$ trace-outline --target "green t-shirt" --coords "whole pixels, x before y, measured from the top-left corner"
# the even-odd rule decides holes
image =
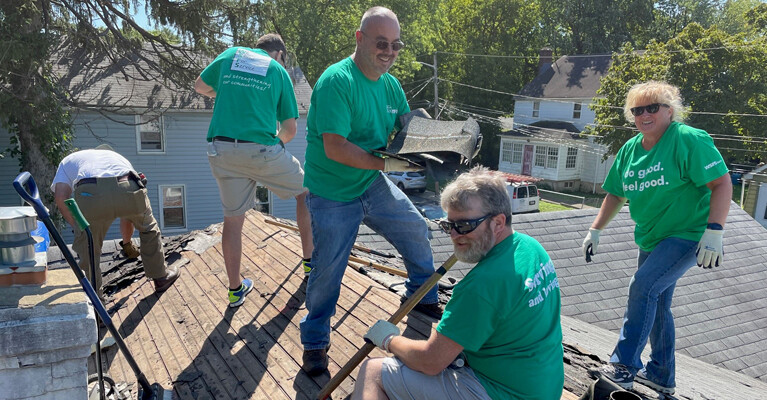
[[[359,69],[351,58],[347,58],[327,68],[317,82],[313,90],[307,120],[307,142],[304,185],[312,193],[334,201],[346,202],[361,196],[379,174],[379,171],[354,168],[329,159],[325,154],[322,133],[330,133],[339,135],[368,152],[386,147],[389,135],[395,127],[399,127],[399,116],[410,111],[404,92],[396,78],[386,72],[376,81],[371,81]]]
[[[464,347],[467,362],[492,399],[559,400],[564,382],[562,335],[560,320],[561,302],[558,279],[550,258],[540,244],[530,236],[516,232],[494,247],[455,287],[436,330]]]
[[[203,82],[212,87],[216,91],[216,95],[213,114],[206,140],[211,141],[214,136],[222,136],[255,142],[265,145],[273,145],[280,142],[276,135],[278,121],[284,121],[291,118],[298,118],[298,111],[292,81],[286,70],[263,50],[240,47],[232,47],[223,52],[209,65],[203,70],[200,76]]]
[[[661,240],[672,237],[695,241],[699,241],[706,228],[709,213],[711,192],[705,185],[729,172],[722,157],[714,145],[712,138],[704,131],[673,121],[658,142],[648,151],[643,148],[641,142],[643,137],[641,133],[631,139],[619,150],[614,163],[603,185],[604,190],[616,196],[628,198],[631,217],[635,222],[635,241],[642,251],[652,251]]]

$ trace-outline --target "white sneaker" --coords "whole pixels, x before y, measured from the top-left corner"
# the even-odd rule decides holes
[[[638,371],[635,377],[635,380],[640,383],[651,388],[656,391],[660,393],[666,394],[673,395],[675,391],[675,387],[668,387],[652,382],[647,376],[646,370],[643,368],[642,370]]]

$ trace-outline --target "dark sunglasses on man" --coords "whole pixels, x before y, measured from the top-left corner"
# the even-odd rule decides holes
[[[661,103],[655,103],[644,106],[639,106],[630,108],[630,112],[635,116],[639,116],[643,114],[645,110],[650,114],[654,114],[658,112],[661,106],[665,107],[669,107],[669,105]]]
[[[390,42],[384,40],[380,40],[376,41],[376,48],[380,50],[387,50],[391,45],[392,51],[397,52],[401,50],[401,49],[405,47],[405,43],[398,39],[390,43]],[[363,35],[368,36],[364,31],[360,31]]]
[[[468,220],[451,221],[447,220],[443,220],[439,221],[439,226],[445,233],[450,234],[453,229],[459,234],[462,235],[468,234],[477,229],[482,222],[489,218],[493,216],[493,214],[488,214],[484,216],[476,219]]]

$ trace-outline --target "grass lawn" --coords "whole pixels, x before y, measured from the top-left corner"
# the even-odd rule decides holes
[[[561,211],[564,210],[571,210],[572,208],[555,203],[548,202],[544,200],[541,200],[539,205],[540,211],[541,212]]]

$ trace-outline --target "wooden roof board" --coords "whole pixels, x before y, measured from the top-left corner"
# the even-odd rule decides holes
[[[386,319],[399,308],[399,296],[350,268],[344,276],[336,314],[331,320],[330,373],[312,379],[300,369],[302,350],[299,331],[300,320],[305,314],[304,300],[306,285],[300,263],[300,241],[297,234],[263,222],[262,214],[251,212],[246,219],[243,234],[242,274],[254,280],[254,288],[241,307],[229,308],[225,293],[226,279],[220,243],[201,254],[185,251],[180,255],[189,260],[182,267],[182,277],[165,293],[157,297],[149,280],[141,279],[114,294],[108,308],[116,309],[113,318],[129,349],[149,381],[159,383],[166,389],[172,389],[176,399],[313,399],[322,387],[352,356],[363,345],[362,334],[378,319]],[[109,372],[116,381],[136,386],[136,379],[121,353],[113,345],[106,358]],[[406,318],[399,326],[406,336],[423,339],[430,333],[434,321],[417,316]],[[334,392],[334,398],[345,398],[352,390],[358,369]],[[371,356],[384,356],[383,352],[374,350]]]
[[[150,382],[158,382],[166,389],[174,390],[174,399],[313,399],[322,387],[363,344],[362,335],[378,318],[387,318],[399,308],[399,296],[352,269],[347,269],[343,279],[337,312],[330,322],[332,326],[329,373],[312,379],[300,370],[302,350],[299,332],[300,320],[306,312],[304,308],[305,282],[299,265],[300,240],[296,232],[264,223],[264,215],[251,211],[247,216],[243,232],[243,274],[255,281],[254,289],[241,307],[230,309],[225,294],[226,280],[220,243],[198,254],[193,251],[182,251],[180,255],[189,260],[182,267],[182,277],[164,294],[156,297],[151,283],[142,277],[114,293],[108,307],[128,347]],[[565,353],[565,390],[562,399],[574,399],[573,393],[582,393],[591,381],[588,371],[607,360],[614,345],[615,333],[563,315],[562,319]],[[763,382],[740,373],[729,371],[678,353],[678,398],[693,399],[758,398],[767,388]],[[135,395],[136,379],[122,356],[113,345],[106,353],[105,362],[115,381],[130,384]],[[423,340],[436,322],[415,312],[398,325],[406,336]],[[333,394],[335,399],[346,399],[353,389],[358,367]],[[666,399],[650,389],[637,385],[643,399]],[[172,252],[186,239],[178,239],[165,247]],[[372,358],[385,355],[377,349],[371,353]]]

